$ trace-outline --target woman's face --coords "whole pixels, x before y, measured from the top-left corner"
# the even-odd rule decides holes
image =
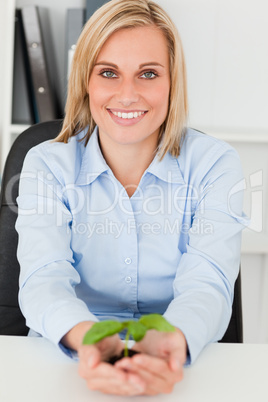
[[[169,56],[166,38],[161,31],[153,27],[140,27],[131,29],[123,29],[112,34],[101,49],[89,81],[88,91],[90,100],[90,107],[93,118],[98,126],[101,143],[105,141],[123,144],[134,144],[148,142],[156,146],[158,139],[159,128],[165,120],[168,110],[170,85],[169,66]]]

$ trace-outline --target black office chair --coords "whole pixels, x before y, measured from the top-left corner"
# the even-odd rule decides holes
[[[25,320],[19,308],[18,301],[18,289],[19,265],[16,255],[18,241],[18,237],[15,228],[15,223],[17,216],[17,205],[16,200],[18,192],[19,177],[24,159],[29,149],[43,141],[55,138],[60,131],[62,123],[61,119],[38,124],[31,127],[18,136],[13,145],[7,158],[3,174],[2,180],[0,202],[0,335],[27,335],[28,329],[25,324]]]
[[[26,335],[28,330],[18,304],[18,288],[19,266],[16,255],[18,239],[17,233],[15,229],[15,223],[17,216],[17,207],[16,200],[18,193],[19,176],[21,171],[24,158],[29,149],[43,141],[55,138],[60,131],[62,124],[62,120],[55,120],[42,123],[32,126],[21,134],[14,143],[7,158],[3,175],[0,200],[0,335]],[[241,283],[240,274],[235,285],[235,294],[232,315],[228,328],[221,342],[241,343],[243,341],[242,326]]]

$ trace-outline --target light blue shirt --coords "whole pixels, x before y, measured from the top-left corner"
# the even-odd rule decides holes
[[[70,329],[81,321],[90,320],[96,321],[111,318],[125,320],[156,312],[164,315],[168,321],[182,330],[187,340],[191,361],[195,360],[205,344],[221,339],[228,325],[232,307],[234,282],[239,272],[241,232],[247,221],[242,211],[242,184],[243,176],[238,155],[228,144],[189,128],[182,144],[180,156],[176,159],[168,153],[161,162],[156,156],[144,174],[133,196],[129,198],[125,190],[115,177],[103,157],[98,142],[98,134],[96,128],[86,147],[81,139],[85,132],[71,138],[68,143],[45,142],[31,149],[25,158],[18,197],[19,213],[16,228],[19,234],[18,257],[21,266],[19,302],[28,327],[57,344]]]

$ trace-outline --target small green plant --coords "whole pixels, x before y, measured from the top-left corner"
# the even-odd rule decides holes
[[[83,341],[84,345],[90,344],[94,344],[105,338],[113,335],[120,332],[125,329],[127,330],[126,334],[124,356],[128,356],[128,341],[131,335],[136,342],[141,341],[146,334],[147,330],[154,329],[163,332],[175,332],[175,327],[170,324],[164,317],[158,314],[150,314],[141,317],[138,321],[130,320],[121,322],[110,320],[103,321],[95,323],[91,328],[85,335]]]

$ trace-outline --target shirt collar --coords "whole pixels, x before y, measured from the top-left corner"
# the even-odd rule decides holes
[[[172,156],[168,151],[160,162],[158,155],[156,155],[151,164],[148,168],[146,172],[150,173],[154,175],[160,179],[166,182],[171,183],[185,184],[179,165],[179,163],[178,158],[172,157]]]
[[[98,136],[98,130],[97,125],[90,137],[83,154],[81,167],[79,175],[76,182],[77,185],[85,185],[90,184],[100,175],[110,169],[105,160],[103,156],[99,145]],[[85,130],[78,135],[77,140],[81,139],[85,134]]]
[[[99,145],[98,136],[98,128],[96,126],[85,148],[84,154],[82,158],[82,162],[80,172],[76,182],[77,185],[85,185],[90,184],[100,175],[110,169],[103,156]],[[157,153],[145,173],[149,173],[168,183],[172,183],[185,184],[179,165],[179,160],[171,155],[168,151],[162,160],[160,161]],[[85,130],[77,136],[77,140],[81,139],[85,134]]]

